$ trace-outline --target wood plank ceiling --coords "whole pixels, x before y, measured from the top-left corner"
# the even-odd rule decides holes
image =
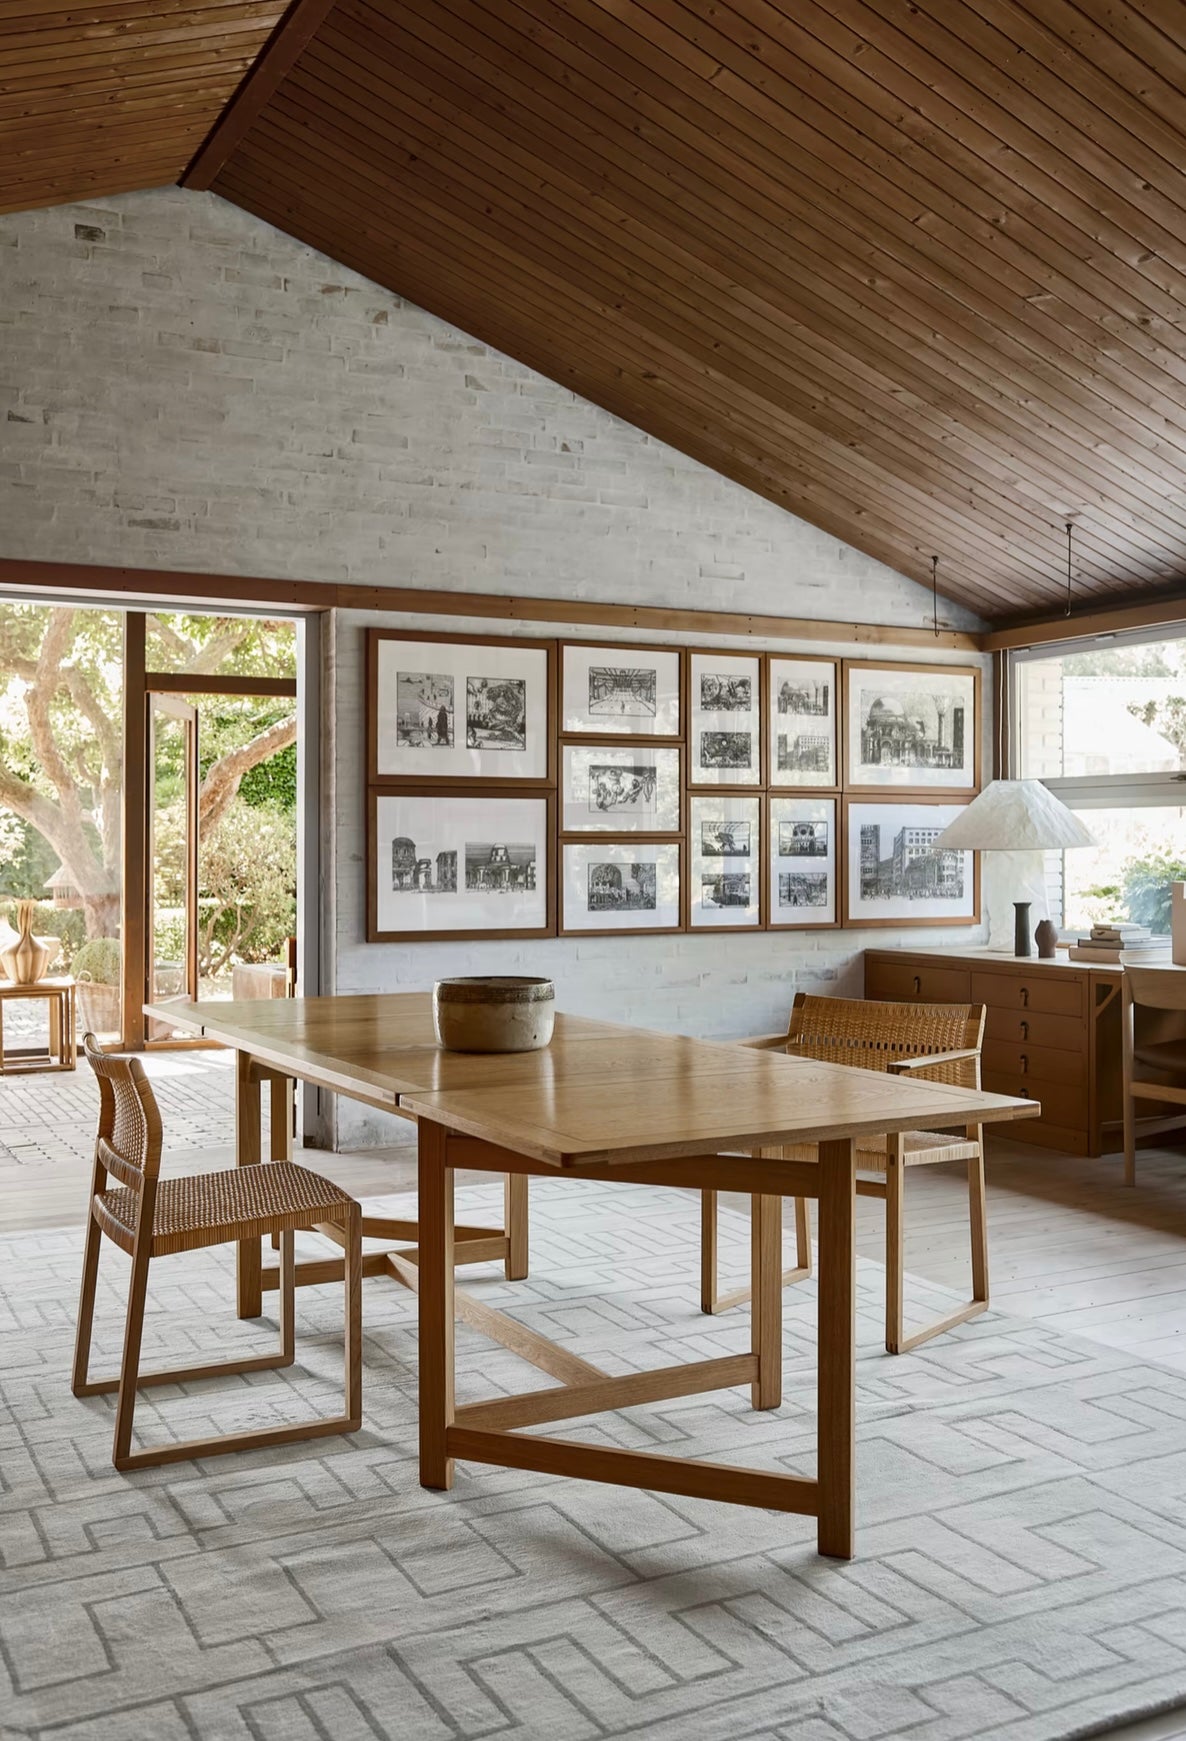
[[[548,375],[837,536],[924,582],[938,553],[941,589],[996,620],[1059,607],[1065,593],[1065,519],[1074,519],[1077,606],[1186,584],[1186,7],[1178,0],[429,0],[321,0],[312,33],[274,46],[198,159],[191,178]],[[257,19],[268,7],[207,2],[205,7],[109,5],[91,12]],[[33,10],[33,0],[0,0],[0,20]]]
[[[285,10],[286,0],[117,0],[79,5],[76,0],[0,0],[0,211],[12,211],[176,182],[256,59]]]

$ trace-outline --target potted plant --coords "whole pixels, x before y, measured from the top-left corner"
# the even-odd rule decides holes
[[[90,939],[78,949],[73,960],[73,970],[77,985],[80,1025],[80,1031],[101,1034],[119,1033],[120,1027],[120,1009],[121,949],[118,940],[111,938]]]

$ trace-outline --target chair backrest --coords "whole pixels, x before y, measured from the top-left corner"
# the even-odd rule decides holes
[[[1156,966],[1134,966],[1122,962],[1124,991],[1135,1005],[1162,1010],[1186,1010],[1186,968],[1167,964]]]
[[[104,1052],[93,1034],[88,1032],[83,1041],[86,1058],[97,1078],[100,1092],[100,1107],[95,1158],[98,1165],[138,1192],[146,1180],[155,1180],[159,1171],[162,1143],[162,1122],[150,1082],[138,1058]]]
[[[794,1000],[786,1050],[794,1055],[871,1070],[886,1071],[892,1062],[951,1051],[973,1051],[976,1056],[937,1065],[927,1079],[970,1088],[979,1087],[979,1056],[985,1022],[983,1005],[896,1003],[822,997],[798,992]]]

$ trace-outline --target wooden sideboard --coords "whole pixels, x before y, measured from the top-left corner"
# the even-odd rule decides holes
[[[1120,969],[1070,962],[1063,955],[1049,962],[980,950],[873,950],[864,953],[864,992],[871,999],[912,1002],[949,1002],[985,1004],[987,1011],[982,1067],[984,1089],[1010,1095],[1027,1095],[1042,1102],[1042,1117],[1010,1126],[1010,1136],[1071,1153],[1093,1156],[1120,1150],[1121,1084]]]

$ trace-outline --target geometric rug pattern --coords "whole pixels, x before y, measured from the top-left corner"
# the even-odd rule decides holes
[[[111,1467],[112,1399],[73,1399],[68,1382],[82,1233],[68,1230],[0,1238],[0,1736],[77,1741],[594,1741],[602,1736],[667,1741],[1059,1741],[1186,1700],[1186,1376],[992,1311],[903,1358],[882,1351],[883,1271],[859,1266],[858,1555],[850,1564],[818,1559],[810,1519],[459,1463],[450,1495],[417,1485],[415,1299],[388,1281],[365,1283],[364,1426],[358,1434],[118,1475]],[[613,1373],[738,1352],[749,1343],[745,1308],[711,1320],[698,1312],[697,1201],[688,1193],[577,1182],[531,1182],[531,1279],[508,1285],[495,1265],[465,1270],[464,1286]],[[691,1397],[541,1429],[604,1444],[696,1455],[792,1472],[814,1470],[815,1288],[806,1282],[785,1293],[786,1404],[774,1414],[752,1412],[747,1389]],[[141,1394],[136,1420],[145,1440],[256,1427],[340,1407],[341,1288],[299,1291],[296,1367]],[[190,1363],[265,1345],[274,1326],[234,1319],[229,1250],[170,1258],[154,1266],[143,1365]],[[550,1384],[546,1376],[458,1324],[459,1401]],[[108,1248],[101,1273],[93,1371],[117,1364],[127,1263]],[[747,1220],[722,1211],[723,1272],[740,1277],[749,1258]],[[500,1185],[460,1190],[459,1220],[499,1216]],[[919,1320],[952,1304],[943,1291],[909,1283]],[[390,1198],[386,1213],[410,1212],[412,1200]]]

